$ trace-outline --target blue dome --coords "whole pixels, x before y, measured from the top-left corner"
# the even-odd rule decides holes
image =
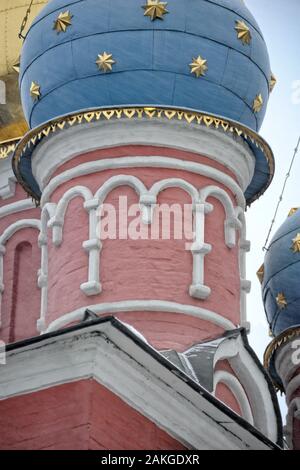
[[[288,218],[275,235],[271,243],[264,262],[263,297],[267,318],[270,324],[272,332],[277,336],[288,328],[300,325],[300,264],[300,210],[298,209],[293,215]]]
[[[264,117],[269,96],[269,82],[271,74],[267,49],[259,27],[242,0],[167,0],[168,13],[163,15],[163,20],[157,19],[152,21],[142,8],[149,0],[52,0],[41,12],[32,25],[24,43],[21,60],[20,85],[23,107],[28,123],[33,127],[56,117],[82,109],[130,105],[161,105],[195,109],[237,121],[257,131],[260,127]],[[52,27],[59,14],[67,11],[72,15],[71,25],[66,27],[66,31],[59,33]],[[109,74],[100,70],[96,63],[97,56],[104,53],[111,54],[115,62]],[[207,69],[204,75],[198,78],[191,71],[190,63],[199,56],[206,61]],[[239,39],[236,29],[237,21],[243,21],[249,29],[251,39],[249,45]],[[253,102],[261,94],[264,103],[258,112],[253,112]],[[40,97],[31,96],[30,89],[33,82],[39,87]]]

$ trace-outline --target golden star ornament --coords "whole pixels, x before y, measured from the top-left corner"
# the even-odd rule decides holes
[[[30,90],[30,94],[33,99],[35,100],[39,100],[41,96],[40,85],[33,81],[31,84]]]
[[[20,72],[20,57],[18,57],[18,59],[12,64],[12,68],[14,71],[15,72],[19,74]]]
[[[297,207],[293,208],[289,211],[288,217],[290,217],[296,213],[299,209],[300,208],[295,208]]]
[[[96,65],[97,64],[99,69],[104,72],[111,72],[113,66],[116,62],[113,58],[112,54],[110,53],[103,52],[103,53],[98,55],[98,57],[96,61]]]
[[[272,92],[274,89],[277,83],[277,80],[274,74],[272,72],[270,80],[269,85],[270,92]]]
[[[237,20],[235,29],[237,32],[237,36],[240,41],[242,41],[242,43],[246,45],[250,45],[252,37],[251,38],[251,33],[249,28],[244,21]]]
[[[261,284],[263,283],[264,277],[264,264],[262,264],[262,265],[257,272],[257,276]]]
[[[255,113],[259,113],[261,111],[263,104],[263,98],[261,94],[260,94],[256,96],[253,102],[253,110]]]
[[[70,11],[64,11],[66,12],[61,12],[57,18],[54,22],[54,26],[53,29],[57,31],[58,34],[62,32],[66,32],[67,28],[71,26],[72,22],[73,15],[70,14]]]
[[[288,305],[287,299],[286,298],[284,294],[285,293],[279,293],[276,298],[276,301],[278,306],[281,310],[285,309]]]
[[[194,58],[192,59],[192,63],[190,64],[189,65],[191,69],[191,73],[196,75],[197,79],[198,78],[205,75],[205,73],[208,69],[207,62],[207,60],[203,59],[200,55],[196,58]]]
[[[164,20],[163,15],[169,13],[167,9],[166,10],[167,4],[166,2],[162,2],[158,0],[147,0],[147,4],[142,6],[145,11],[144,16],[150,17],[151,21],[153,21],[157,19]]]
[[[293,242],[292,247],[294,253],[300,253],[300,233],[296,234],[298,235],[291,241]]]

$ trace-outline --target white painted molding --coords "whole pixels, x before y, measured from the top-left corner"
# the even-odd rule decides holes
[[[224,225],[224,230],[225,242],[228,248],[233,248],[236,244],[236,231],[239,227],[239,223],[237,218],[235,214],[235,210],[232,202],[228,194],[222,189],[217,186],[213,185],[203,188],[200,192],[200,198],[201,202],[206,203],[207,199],[211,197],[215,198],[220,201],[223,206],[225,210],[226,215],[226,219]]]
[[[88,296],[99,294],[102,289],[99,279],[99,264],[98,259],[100,255],[101,245],[100,240],[97,239],[97,210],[99,206],[98,199],[94,200],[91,191],[87,188],[83,186],[75,186],[67,191],[63,196],[57,205],[54,217],[50,221],[49,225],[53,228],[53,243],[57,248],[62,244],[63,238],[63,228],[66,212],[69,205],[72,200],[78,197],[84,198],[84,207],[89,215],[89,240],[83,242],[83,248],[87,253],[89,258],[88,281],[80,286],[80,289]]]
[[[78,197],[82,197],[85,202],[92,199],[92,195],[91,191],[87,188],[83,186],[75,186],[67,191],[62,197],[57,205],[54,217],[51,218],[50,225],[53,230],[53,244],[57,247],[61,245],[63,236],[62,232],[62,228],[64,223],[65,214],[69,204],[74,198]]]
[[[190,295],[195,298],[204,300],[208,298],[212,290],[204,284],[204,269],[205,257],[212,249],[211,245],[205,243],[205,222],[206,206],[205,202],[201,204],[194,200],[195,233],[195,241],[192,245],[191,250],[193,257],[193,269],[192,284],[189,291]]]
[[[17,213],[36,208],[35,203],[30,199],[27,199],[23,200],[8,204],[0,208],[0,219],[12,214]]]
[[[29,228],[34,228],[40,230],[41,224],[39,220],[35,219],[21,219],[12,224],[4,230],[0,237],[0,246],[3,247],[12,236],[18,231],[22,229]]]
[[[214,373],[214,395],[216,394],[217,386],[221,383],[225,385],[231,392],[235,398],[240,408],[243,418],[249,422],[250,424],[254,425],[254,422],[252,412],[249,401],[244,389],[241,384],[235,376],[226,371],[219,370]]]
[[[212,249],[211,245],[205,243],[205,214],[213,210],[213,206],[207,203],[207,199],[210,197],[215,198],[220,201],[225,211],[226,217],[224,225],[224,233],[225,243],[229,248],[233,248],[236,243],[236,229],[239,227],[238,220],[235,216],[235,210],[232,201],[226,192],[217,186],[211,185],[200,190],[199,195],[198,202],[195,206],[196,236],[196,242],[192,245],[193,261],[193,284],[190,288],[190,295],[193,297],[204,300],[208,298],[211,292],[210,288],[204,284],[204,269],[205,257]]]
[[[107,180],[96,192],[94,196],[94,204],[86,203],[84,207],[90,211],[90,241],[85,243],[84,247],[89,254],[89,281],[86,283],[81,285],[81,290],[87,295],[94,295],[101,292],[100,273],[101,266],[100,261],[100,254],[102,246],[100,238],[101,228],[101,221],[100,217],[97,217],[97,211],[104,202],[109,193],[120,186],[128,186],[133,188],[140,198],[148,194],[148,192],[144,184],[136,177],[129,175],[116,175]]]
[[[182,122],[155,120],[133,119],[126,121],[112,120],[105,122],[101,121],[87,124],[68,129],[44,139],[34,152],[32,160],[33,173],[41,188],[43,190],[57,169],[66,162],[77,156],[94,150],[129,145],[142,145],[176,149],[195,153],[195,162],[199,153],[219,163],[229,169],[236,177],[243,193],[249,185],[254,175],[255,163],[255,158],[250,148],[243,139],[220,131]]]
[[[46,325],[46,316],[48,305],[48,224],[51,218],[54,216],[56,208],[56,204],[52,203],[48,203],[43,207],[41,217],[41,229],[39,237],[39,244],[41,251],[41,268],[39,272],[38,279],[38,284],[41,291],[41,304],[40,317],[37,323],[37,329],[40,333],[45,329]]]
[[[197,189],[193,185],[181,178],[170,178],[168,179],[160,180],[154,184],[150,190],[150,194],[157,198],[160,193],[165,190],[171,188],[177,188],[181,189],[190,195],[191,199],[195,204],[199,202],[199,194]]]
[[[78,177],[95,173],[111,169],[132,168],[147,168],[145,167],[174,169],[197,174],[211,178],[227,187],[233,194],[236,197],[238,205],[245,208],[245,200],[243,192],[237,183],[231,177],[220,171],[207,165],[168,157],[146,156],[136,156],[134,157],[122,157],[99,160],[83,163],[71,169],[67,170],[52,178],[48,185],[43,189],[43,193],[41,201],[42,206],[49,201],[53,192],[62,184]]]
[[[46,331],[47,333],[58,330],[74,322],[82,321],[83,320],[86,309],[91,309],[96,315],[109,314],[114,314],[126,312],[144,311],[155,312],[162,312],[189,315],[210,322],[225,330],[231,330],[237,327],[229,320],[217,313],[196,306],[179,304],[174,302],[155,300],[131,300],[129,301],[125,301],[99,304],[83,307],[62,316],[50,323]]]
[[[245,327],[248,332],[250,332],[250,324],[247,320],[247,295],[251,290],[251,281],[246,280],[246,254],[250,251],[251,243],[246,238],[246,223],[245,214],[244,210],[240,207],[235,207],[236,216],[240,223],[239,230],[240,234],[239,247],[239,259],[240,281],[241,288],[240,297],[241,326]]]
[[[240,336],[237,339],[231,338],[222,342],[219,347],[215,355],[214,362],[214,368],[218,361],[228,360],[229,363],[237,378],[246,392],[251,408],[254,424],[262,433],[275,442],[277,441],[278,427],[277,420],[271,395],[269,389],[268,383],[263,373],[259,368],[254,360],[246,349]]]
[[[198,190],[194,186],[182,179],[177,178],[161,180],[153,185],[149,192],[156,200],[159,194],[159,193],[168,188],[174,187],[179,188],[188,193],[191,197],[194,209],[195,231],[195,240],[191,247],[191,251],[193,258],[193,264],[192,283],[189,289],[190,296],[201,300],[207,299],[211,293],[211,289],[204,284],[204,259],[207,254],[210,253],[212,247],[205,243],[205,215],[212,210],[211,205],[204,204],[200,204],[200,199]]]
[[[128,186],[132,188],[136,191],[137,195],[140,196],[148,193],[147,189],[143,183],[140,179],[134,176],[128,175],[124,175],[120,174],[122,175],[117,175],[112,177],[103,184],[96,192],[94,197],[99,199],[100,205],[104,202],[109,193],[115,189],[121,186]]]
[[[95,380],[122,399],[126,403],[190,449],[202,450],[207,449],[222,450],[271,449],[269,445],[227,413],[191,387],[181,378],[165,367],[156,359],[109,323],[106,323],[49,339],[44,339],[41,343],[24,347],[7,353],[7,363],[0,375],[0,399],[23,395],[67,383],[88,379]]]
[[[4,231],[0,237],[0,329],[2,322],[2,299],[5,288],[3,280],[4,278],[4,256],[6,251],[5,246],[7,242],[14,234],[20,230],[28,228],[32,228],[40,230],[41,225],[39,220],[35,219],[21,219],[7,227]]]

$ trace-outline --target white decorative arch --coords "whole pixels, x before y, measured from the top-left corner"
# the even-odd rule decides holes
[[[134,168],[147,168],[147,167],[179,170],[211,178],[227,187],[233,194],[236,198],[239,205],[244,208],[245,206],[245,198],[243,192],[238,184],[234,180],[234,179],[223,172],[207,165],[199,163],[182,160],[176,158],[155,156],[137,156],[133,157],[127,157],[111,158],[83,163],[71,169],[65,171],[54,177],[44,189],[41,201],[42,206],[49,201],[53,192],[61,185],[75,178],[107,170],[115,169]]]
[[[263,373],[258,366],[254,359],[246,349],[241,336],[228,339],[221,343],[216,352],[214,359],[214,368],[219,361],[226,360],[228,361],[238,380],[247,392],[247,396],[249,401],[252,412],[254,424],[261,432],[274,442],[277,442],[278,425],[271,394],[270,395],[269,385]]]
[[[62,242],[64,219],[68,205],[72,199],[78,196],[84,198],[84,208],[89,214],[89,240],[83,242],[83,247],[89,257],[88,280],[79,287],[86,296],[92,296],[101,293],[102,288],[100,280],[101,265],[100,256],[102,246],[100,238],[101,228],[101,221],[97,212],[110,192],[121,186],[128,186],[134,189],[139,197],[143,222],[147,224],[151,222],[158,195],[166,189],[173,187],[180,188],[190,195],[194,210],[194,226],[195,238],[190,248],[193,260],[192,283],[188,291],[192,297],[203,300],[210,296],[211,290],[204,282],[204,258],[211,250],[211,245],[205,243],[205,215],[213,210],[213,206],[207,203],[206,199],[211,196],[217,198],[223,205],[226,215],[224,231],[225,242],[231,249],[235,244],[235,230],[242,227],[238,219],[231,199],[225,191],[216,186],[208,186],[199,191],[191,183],[179,178],[165,179],[157,182],[148,190],[140,179],[131,175],[116,175],[103,183],[93,195],[89,189],[83,186],[77,186],[67,191],[62,197],[56,207],[52,207],[54,213],[51,217],[48,225],[53,227],[53,243],[58,247]],[[42,308],[41,318],[45,318],[46,306]],[[45,280],[41,276],[41,282]]]
[[[1,251],[6,249],[5,248],[4,246],[10,238],[18,231],[22,229],[29,228],[34,228],[40,230],[41,224],[39,220],[35,219],[23,219],[17,221],[6,228],[0,237],[0,247]]]
[[[128,175],[124,175],[120,174],[122,175],[117,175],[112,177],[103,184],[96,192],[94,197],[99,199],[99,203],[103,203],[106,198],[110,192],[117,188],[121,186],[128,186],[134,189],[139,196],[140,196],[148,192],[146,187],[140,179],[134,176]]]
[[[112,191],[118,187],[123,186],[128,186],[134,189],[140,197],[144,195],[148,192],[144,184],[136,177],[129,175],[117,175],[112,177],[108,180],[96,191],[95,195],[85,202],[84,207],[89,212],[90,222],[90,231],[89,240],[83,243],[83,248],[89,253],[89,270],[88,281],[80,286],[81,290],[88,296],[99,294],[101,292],[102,288],[100,280],[100,271],[101,267],[100,258],[100,254],[102,247],[100,238],[101,228],[101,219],[97,217],[97,211],[108,195]]]
[[[196,203],[199,201],[199,194],[197,189],[191,184],[183,179],[179,178],[171,178],[169,179],[165,179],[157,182],[153,184],[153,185],[149,192],[155,197],[156,197],[156,199],[160,192],[161,192],[169,188],[179,188],[188,193],[191,197],[193,202]]]
[[[152,215],[157,199],[158,194],[165,189],[172,187],[178,187],[184,190],[191,196],[196,216],[196,240],[191,249],[194,261],[193,276],[193,282],[190,289],[190,293],[195,297],[203,299],[207,297],[210,293],[210,289],[203,285],[202,280],[204,276],[204,267],[198,264],[198,253],[200,249],[202,255],[203,250],[209,251],[210,247],[203,246],[202,239],[204,235],[201,230],[201,221],[197,221],[199,194],[196,188],[189,183],[181,179],[168,179],[155,183],[149,191],[140,179],[130,175],[116,175],[107,180],[96,192],[94,197],[87,188],[79,186],[71,189],[66,192],[58,204],[56,209],[55,216],[51,219],[50,224],[53,228],[53,241],[56,246],[60,245],[62,241],[62,232],[65,214],[69,203],[74,197],[81,196],[85,199],[84,207],[89,213],[89,240],[83,243],[83,248],[89,253],[89,270],[88,281],[80,286],[81,290],[88,296],[99,294],[102,290],[100,279],[100,254],[102,247],[99,235],[101,231],[100,220],[97,216],[97,211],[110,192],[121,186],[128,186],[133,188],[139,196],[142,213],[142,219],[144,223],[150,223],[152,219]]]
[[[249,401],[244,389],[241,384],[235,376],[226,371],[222,370],[217,370],[214,375],[214,390],[213,394],[216,395],[217,386],[222,383],[228,388],[236,399],[242,413],[242,417],[248,421],[252,426],[254,423],[252,412]]]
[[[216,186],[212,185],[206,187],[200,191],[200,198],[201,202],[206,202],[209,197],[213,197],[219,200],[223,206],[225,210],[226,215],[226,219],[224,225],[224,229],[225,243],[229,248],[233,248],[236,244],[236,231],[240,226],[239,222],[236,216],[234,207],[231,199],[226,191]]]
[[[84,201],[84,209],[89,213],[89,240],[84,242],[83,243],[83,248],[89,255],[88,282],[81,285],[80,288],[86,295],[94,295],[101,292],[101,285],[99,281],[99,273],[95,259],[99,257],[99,253],[101,248],[100,242],[96,238],[96,232],[97,216],[96,212],[98,207],[98,201],[93,199],[92,193],[86,186],[76,186],[69,189],[63,196],[57,205],[54,217],[50,220],[49,224],[53,229],[53,243],[56,247],[60,246],[63,240],[63,229],[66,211],[71,201],[80,196]]]
[[[144,208],[143,217],[143,221],[146,223],[151,223],[153,215],[153,211],[159,194],[163,191],[170,188],[179,188],[189,194],[192,200],[193,204],[197,204],[199,197],[197,189],[191,184],[184,180],[179,178],[168,178],[154,183],[150,190],[148,195],[143,196],[141,199],[141,204]]]
[[[62,228],[64,224],[64,220],[66,211],[70,203],[74,198],[78,197],[82,197],[86,203],[88,201],[93,198],[91,191],[87,188],[83,186],[75,186],[67,191],[60,200],[57,206],[54,217],[50,222],[50,225],[53,229],[53,244],[58,247],[62,242],[63,233],[62,232]]]
[[[205,214],[210,211],[210,206],[207,204],[200,204],[199,192],[193,185],[182,179],[176,178],[171,178],[160,181],[154,184],[150,190],[149,193],[156,199],[159,193],[167,188],[176,187],[181,189],[188,193],[191,197],[193,205],[194,217],[194,223],[195,239],[191,246],[191,251],[193,258],[193,262],[192,283],[189,289],[190,296],[204,301],[211,294],[211,289],[204,284],[204,258],[211,250],[211,246],[204,242],[204,228]]]
[[[0,327],[1,329],[2,311],[2,298],[4,291],[5,287],[3,282],[4,276],[4,258],[6,251],[5,246],[7,242],[14,234],[20,230],[28,228],[32,228],[40,230],[41,224],[39,220],[35,219],[22,219],[12,224],[6,228],[0,237]]]
[[[224,231],[225,243],[229,248],[233,248],[236,243],[236,229],[238,225],[238,221],[235,215],[235,210],[232,202],[228,194],[222,189],[217,186],[210,185],[200,190],[199,193],[198,200],[195,206],[195,224],[196,240],[192,247],[193,259],[193,283],[190,289],[190,296],[200,299],[207,299],[212,290],[204,284],[204,272],[205,256],[211,252],[212,246],[205,242],[205,215],[213,210],[213,206],[207,202],[208,197],[214,197],[222,203],[226,214],[226,219],[224,225]]]
[[[0,219],[5,217],[9,215],[25,211],[26,210],[35,209],[36,207],[35,203],[30,199],[26,199],[7,204],[5,205],[0,208]]]

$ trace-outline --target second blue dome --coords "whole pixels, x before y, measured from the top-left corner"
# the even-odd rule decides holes
[[[288,218],[274,236],[266,255],[264,264],[263,289],[263,298],[268,321],[273,334],[276,336],[289,328],[300,325],[300,254],[300,209]]]

